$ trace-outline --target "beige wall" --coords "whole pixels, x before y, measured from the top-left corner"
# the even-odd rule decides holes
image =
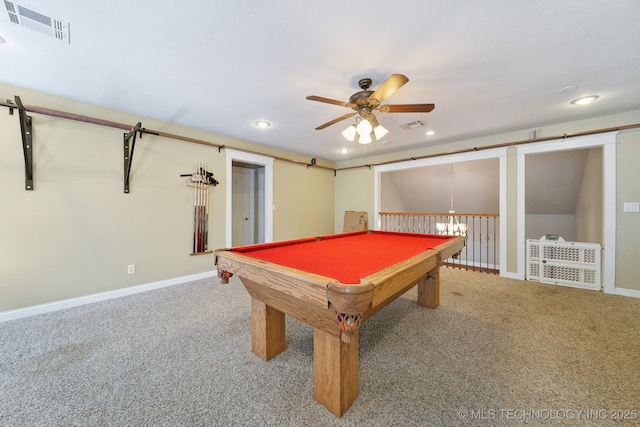
[[[453,196],[453,208],[458,213],[473,212],[495,213],[499,211],[499,162],[497,158],[468,161],[451,164],[443,164],[386,172],[382,173],[380,177],[381,185],[381,211],[407,212],[447,212],[452,209],[451,205]]]
[[[571,242],[584,241],[577,239],[575,231],[576,225],[576,215],[572,214],[527,214],[525,217],[526,226],[525,235],[525,239],[539,239],[548,234],[556,234],[565,240]],[[588,242],[593,244],[593,241]]]
[[[506,188],[507,208],[506,206],[508,220],[506,227],[507,232],[506,241],[507,261],[506,271],[510,273],[518,273],[518,256],[519,250],[517,236],[520,220],[517,215],[518,174],[517,173],[517,152],[515,147],[509,147],[507,150],[506,169],[507,179]]]
[[[593,148],[588,151],[584,175],[576,208],[575,220],[576,228],[576,241],[583,242],[603,243],[602,228],[603,209],[602,184],[602,165],[603,157],[601,148]]]
[[[274,231],[273,240],[277,241],[309,236],[317,236],[334,233],[334,176],[333,171],[324,169],[316,169],[290,163],[276,162],[274,169]]]
[[[640,131],[622,133],[618,136],[617,157],[617,189],[616,244],[616,282],[618,286],[630,289],[640,290],[640,213],[623,213],[623,202],[640,202],[640,168],[638,164],[640,159]],[[640,117],[635,121],[640,123]]]
[[[0,120],[0,312],[211,271],[214,267],[213,255],[190,256],[192,245],[193,192],[178,175],[191,172],[194,161],[205,161],[220,184],[210,192],[209,249],[225,247],[225,152],[216,148],[145,134],[135,145],[129,195],[123,192],[123,130],[33,114],[35,191],[25,191],[24,164],[18,114],[8,115],[8,109],[1,109]],[[332,171],[310,168],[276,160],[274,164],[274,239],[331,233],[334,229],[334,179]],[[306,157],[248,142],[190,129],[0,84],[0,95],[4,100],[19,95],[23,103],[133,125],[139,121],[147,128],[305,162]],[[136,273],[128,276],[126,267],[135,263]],[[318,163],[327,165],[326,160],[318,159]]]
[[[363,211],[368,213],[368,229],[374,229],[378,227],[373,223],[374,219],[374,174],[372,169],[364,168],[347,171],[340,171],[336,173],[335,182],[335,232],[342,232],[344,224],[344,215],[345,211]]]
[[[380,179],[380,212],[411,212],[412,210],[408,208],[404,197],[402,197],[403,193],[402,188],[398,188],[396,181],[392,173],[382,173]],[[410,179],[414,179],[413,175]]]

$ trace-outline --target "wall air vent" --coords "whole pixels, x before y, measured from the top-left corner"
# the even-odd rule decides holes
[[[420,120],[415,120],[417,121],[413,121],[400,125],[401,128],[406,129],[414,129],[420,127],[425,126],[425,124],[424,122]]]
[[[48,35],[62,42],[70,43],[69,23],[51,17],[36,11],[28,7],[8,0],[4,0],[4,4],[9,21],[14,24],[23,26],[40,32]]]

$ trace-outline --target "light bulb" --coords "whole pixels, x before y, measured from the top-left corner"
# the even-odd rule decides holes
[[[360,136],[368,135],[372,132],[372,127],[368,120],[364,119],[358,123],[357,127],[357,131]]]
[[[388,130],[382,126],[380,125],[379,125],[375,127],[374,131],[375,137],[376,135],[377,140],[379,140],[383,137],[388,133]]]
[[[347,140],[351,141],[354,141],[356,133],[356,128],[354,125],[350,125],[350,126],[343,131],[342,130],[342,134]]]
[[[366,134],[364,135],[360,135],[360,137],[358,141],[358,143],[363,144],[367,144],[372,142],[372,140],[370,134]]]

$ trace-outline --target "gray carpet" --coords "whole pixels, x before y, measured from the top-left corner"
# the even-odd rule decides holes
[[[484,274],[442,268],[441,306],[434,311],[415,305],[415,288],[362,325],[360,337],[360,396],[349,410],[338,419],[313,399],[313,328],[287,317],[287,350],[267,363],[250,352],[250,297],[238,281],[223,286],[214,278],[0,324],[0,426],[223,426],[268,425],[291,426],[342,426],[571,425],[640,425],[640,300],[577,289],[510,280]]]

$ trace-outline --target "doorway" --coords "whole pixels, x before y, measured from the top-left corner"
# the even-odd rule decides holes
[[[602,244],[603,201],[602,170],[602,147],[590,147],[592,148],[536,153],[528,154],[525,159],[525,239],[537,239],[546,235],[557,235],[566,241]]]
[[[588,150],[587,168],[589,172],[585,187],[586,192],[583,196],[583,200],[587,201],[587,208],[580,209],[579,216],[571,225],[575,230],[575,239],[600,243],[602,247],[602,262],[601,275],[604,293],[615,293],[616,208],[616,132],[607,132],[568,139],[560,139],[528,144],[516,147],[517,153],[517,219],[517,248],[525,248],[527,231],[533,238],[548,229],[531,232],[531,218],[527,219],[532,203],[526,203],[526,198],[530,198],[531,188],[525,189],[527,165],[534,158],[530,155],[545,153],[558,153],[569,150]],[[525,265],[525,250],[518,250],[518,279],[524,279]],[[550,197],[549,187],[558,184],[545,184],[545,197]],[[584,225],[594,222],[598,224]]]
[[[232,247],[265,242],[264,211],[264,185],[265,169],[264,165],[258,165],[241,162],[233,161],[232,166]]]
[[[273,219],[273,158],[225,148],[226,156],[226,195],[225,246],[230,247],[258,243],[271,242],[273,237],[272,225]]]

